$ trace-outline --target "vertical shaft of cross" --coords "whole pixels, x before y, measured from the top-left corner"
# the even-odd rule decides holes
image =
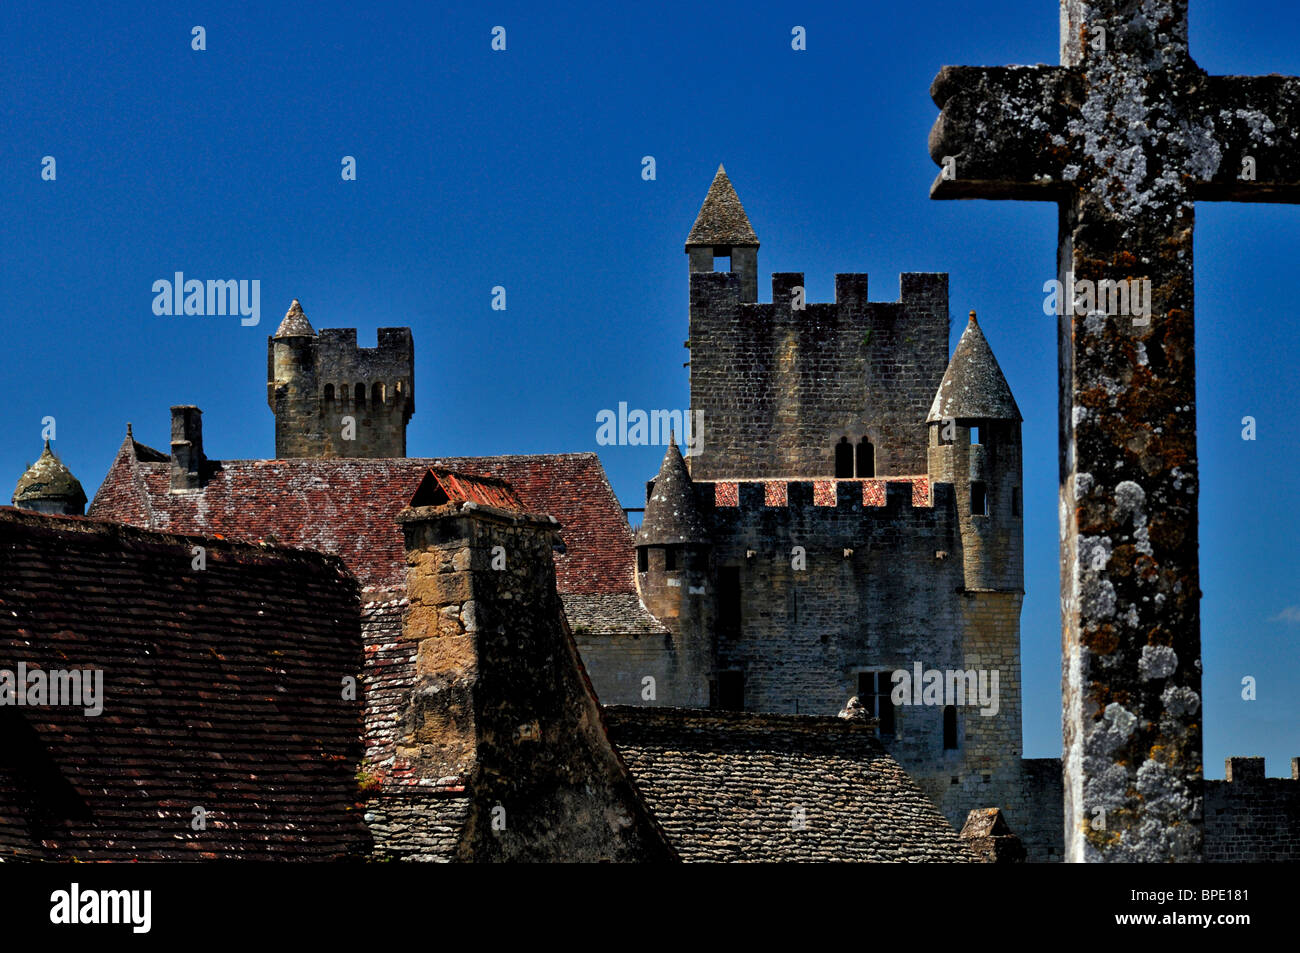
[[[1086,197],[1062,207],[1061,284],[1129,281],[1130,299],[1150,282],[1150,314],[1068,313],[1060,317],[1060,359],[1063,672],[1066,856],[1068,860],[1189,861],[1201,858],[1201,679],[1197,553],[1197,477],[1193,343],[1192,204],[1179,201],[1128,223],[1109,222],[1124,238],[1100,227]]]
[[[1182,90],[1197,87],[1202,76],[1187,55],[1186,0],[1168,2],[1163,20],[1137,20],[1123,3],[1068,0],[1062,6],[1062,63],[1083,69],[1081,116],[1073,130],[1086,147],[1077,164],[1079,190],[1062,202],[1058,268],[1069,303],[1059,323],[1060,380],[1064,750],[1066,859],[1074,861],[1195,861],[1202,857],[1201,663],[1197,537],[1197,479],[1193,304],[1193,200],[1186,173],[1206,161],[1206,147],[1180,105]],[[1114,291],[1128,290],[1129,308]]]
[[[1077,861],[1190,861],[1202,859],[1203,800],[1192,243],[1195,199],[1300,203],[1300,77],[1207,77],[1188,53],[1188,0],[1061,0],[1060,67],[943,67],[930,90],[941,111],[928,139],[931,156],[944,170],[931,188],[932,197],[1052,200],[1060,206],[1058,262],[1061,445],[1060,490],[1066,859]]]

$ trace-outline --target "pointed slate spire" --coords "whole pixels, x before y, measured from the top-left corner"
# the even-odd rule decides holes
[[[670,444],[664,458],[635,540],[637,546],[655,545],[706,544],[711,541],[695,506],[692,482],[674,436],[670,438]]]
[[[721,163],[686,241],[687,248],[694,246],[750,246],[758,248],[759,242],[742,205]]]
[[[52,451],[47,438],[42,453],[36,462],[30,466],[18,481],[12,499],[13,504],[18,508],[46,513],[79,515],[83,513],[87,498],[80,483]]]
[[[294,299],[275,335],[276,338],[304,336],[309,337],[315,336],[316,333],[306,318],[298,299]]]
[[[975,312],[971,310],[968,324],[957,345],[935,397],[926,422],[933,423],[949,418],[960,419],[1023,420],[1020,412],[1000,367],[977,322]]]

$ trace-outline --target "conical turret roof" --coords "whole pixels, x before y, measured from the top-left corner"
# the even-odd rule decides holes
[[[742,205],[721,163],[686,241],[686,246],[759,246],[759,242]]]
[[[1023,419],[1000,367],[977,322],[975,312],[971,310],[968,324],[957,345],[935,397],[926,423],[941,421],[947,418],[968,418],[1019,421]]]
[[[18,481],[12,499],[14,505],[23,508],[27,504],[48,501],[61,503],[80,511],[87,501],[82,485],[52,451],[47,438],[42,453],[36,462],[30,466]]]
[[[637,546],[654,545],[705,544],[711,541],[696,508],[691,479],[675,439],[670,439],[670,444],[662,463],[635,540]]]
[[[306,318],[298,299],[294,299],[275,335],[276,338],[299,336],[315,336],[316,332]]]

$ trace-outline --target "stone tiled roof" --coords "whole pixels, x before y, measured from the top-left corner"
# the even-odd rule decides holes
[[[977,418],[1019,421],[1023,419],[1002,371],[972,311],[967,326],[960,339],[936,394],[927,419],[928,424],[945,419]]]
[[[707,544],[711,540],[696,508],[691,480],[683,458],[674,440],[667,449],[645,510],[642,522],[636,534],[636,545]]]
[[[969,862],[974,859],[951,826],[874,736],[874,726],[836,718],[608,705],[604,710],[611,737],[652,809],[684,861],[908,861]]]
[[[276,338],[295,336],[315,336],[316,333],[306,317],[298,300],[294,299],[275,335]]]
[[[595,453],[450,458],[291,459],[210,461],[212,471],[202,491],[172,494],[168,458],[127,438],[89,509],[89,515],[174,532],[210,534],[251,541],[274,539],[278,544],[319,550],[340,555],[364,587],[386,589],[404,585],[406,574],[402,533],[396,522],[397,513],[408,504],[432,466],[507,480],[530,512],[546,513],[559,520],[565,551],[554,553],[558,588],[562,594],[634,593],[632,532]]]
[[[81,484],[51,450],[47,439],[41,455],[19,479],[13,494],[13,502],[19,504],[40,500],[51,500],[64,501],[78,508],[85,506],[86,498]]]
[[[669,630],[651,614],[635,592],[606,594],[566,594],[562,596],[566,617],[574,634],[586,632],[604,635],[637,635],[664,634]]]
[[[722,165],[720,165],[686,241],[687,248],[693,245],[712,246],[759,246],[759,242],[742,205]]]
[[[197,537],[180,537],[77,517],[43,516],[0,507],[0,667],[102,671],[102,713],[90,717],[82,707],[0,705],[0,859],[9,856],[88,860],[247,858],[335,859],[363,851],[368,838],[355,807],[360,746],[360,706],[340,699],[340,677],[362,669],[357,585],[336,557]],[[196,806],[206,810],[206,831],[191,828]],[[193,568],[195,545],[205,547],[205,569]]]

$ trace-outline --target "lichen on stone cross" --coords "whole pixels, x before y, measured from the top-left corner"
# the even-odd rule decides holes
[[[1188,49],[1187,0],[1061,0],[1061,67],[944,67],[930,90],[941,112],[930,136],[930,156],[943,167],[931,190],[932,198],[1040,199],[1059,203],[1058,287],[1065,289],[1065,306],[1058,312],[1066,858],[1075,861],[1198,861],[1203,856],[1199,576],[1197,562],[1197,460],[1193,352],[1193,225],[1195,200],[1300,202],[1300,78],[1278,76],[1210,77],[1192,59]],[[1133,315],[1109,284],[1105,305],[1077,288],[1101,288],[1099,283],[1149,280],[1149,312]]]

